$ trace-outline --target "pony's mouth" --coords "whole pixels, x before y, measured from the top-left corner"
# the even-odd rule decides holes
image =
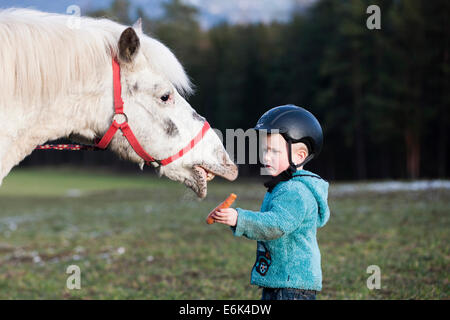
[[[196,193],[199,198],[205,198],[207,194],[207,182],[211,181],[217,175],[222,177],[230,181],[232,181],[236,179],[238,175],[238,167],[234,164],[217,165],[199,164],[192,167],[193,173],[193,180],[195,181],[190,182],[186,181],[186,185],[192,189]]]

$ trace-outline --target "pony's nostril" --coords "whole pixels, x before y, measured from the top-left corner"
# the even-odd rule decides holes
[[[216,149],[217,158],[219,161],[221,165],[228,165],[232,163],[236,163],[235,162],[234,160],[233,162],[225,149],[218,149],[217,151]]]
[[[222,163],[225,164],[228,162],[228,158],[229,158],[226,152],[223,152],[222,157]]]

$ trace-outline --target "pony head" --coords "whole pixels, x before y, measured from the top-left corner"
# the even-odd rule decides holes
[[[132,27],[128,27],[122,31],[117,42],[116,56],[121,69],[122,98],[124,102],[124,110],[127,116],[129,124],[139,142],[149,155],[156,159],[164,159],[173,155],[186,146],[198,133],[202,128],[206,120],[195,111],[186,100],[183,95],[191,91],[190,83],[181,65],[169,49],[157,40],[149,37],[143,33],[140,20]],[[207,182],[218,175],[232,181],[237,177],[238,171],[236,166],[230,158],[217,134],[212,130],[208,130],[201,141],[192,149],[182,157],[166,165],[156,167],[158,174],[183,183],[194,191],[200,199],[207,195]],[[123,158],[138,163],[142,169],[145,162],[133,149],[126,139],[119,134],[117,138],[112,141],[111,148]]]

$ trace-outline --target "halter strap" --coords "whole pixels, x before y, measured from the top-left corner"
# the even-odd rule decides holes
[[[105,134],[95,145],[98,148],[104,149],[108,146],[116,132],[120,129],[136,153],[144,160],[147,165],[151,163],[155,162],[163,166],[168,164],[180,158],[192,149],[204,136],[210,128],[209,122],[205,121],[203,126],[199,133],[191,140],[189,144],[174,155],[162,160],[157,160],[148,154],[140,144],[131,129],[128,123],[128,119],[124,111],[124,103],[121,96],[120,69],[120,66],[116,59],[112,58],[113,76],[114,100],[114,106],[115,112],[114,117],[117,115],[121,115],[125,117],[124,122],[119,123],[114,119],[110,127]]]

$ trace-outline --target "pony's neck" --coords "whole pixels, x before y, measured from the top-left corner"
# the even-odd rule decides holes
[[[0,115],[10,125],[0,127],[0,186],[3,179],[15,165],[19,163],[27,156],[32,153],[37,146],[51,140],[62,138],[69,138],[75,142],[91,143],[105,132],[110,124],[113,113],[113,100],[112,81],[107,81],[113,74],[106,72],[104,80],[93,83],[87,83],[81,88],[68,94],[61,94],[49,104],[43,104],[37,107],[33,106],[24,106],[19,103],[12,103],[16,109],[12,112],[4,106],[0,106]]]

